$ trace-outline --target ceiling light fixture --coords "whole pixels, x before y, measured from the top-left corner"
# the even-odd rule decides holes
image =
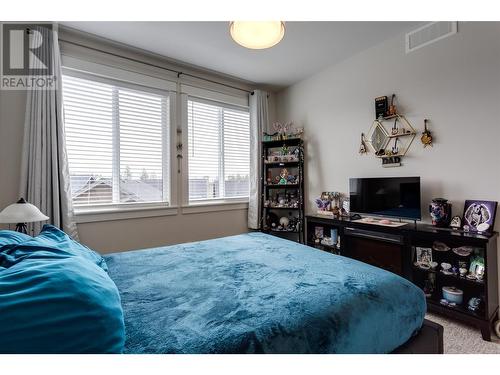
[[[251,49],[264,49],[269,48],[279,43],[283,38],[285,31],[284,21],[234,21],[230,23],[230,34],[234,41],[244,47]]]

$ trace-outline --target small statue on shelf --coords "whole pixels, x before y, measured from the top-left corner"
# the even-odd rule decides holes
[[[289,132],[292,127],[292,122],[285,123],[283,124],[279,122],[276,122],[272,125],[275,130],[277,134],[276,138],[278,138],[274,140],[284,140],[288,139],[289,135]]]
[[[281,156],[283,157],[289,155],[289,147],[285,145],[283,145],[281,149]]]
[[[332,211],[334,216],[337,217],[340,215],[340,207],[339,209],[340,203],[341,193],[339,192],[333,192],[329,194],[330,198],[333,202],[333,204]]]
[[[330,211],[331,205],[331,199],[330,201],[327,197],[326,200],[323,196],[315,199],[315,202],[319,211]]]
[[[278,184],[283,185],[288,183],[288,179],[289,173],[287,169],[285,168],[283,169],[282,169],[280,173],[279,178]]]

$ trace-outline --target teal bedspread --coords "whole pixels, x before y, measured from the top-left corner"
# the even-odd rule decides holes
[[[119,288],[124,312],[126,333],[125,353],[389,353],[404,343],[421,327],[426,309],[425,299],[421,290],[408,281],[394,274],[351,259],[335,255],[261,233],[252,233],[230,237],[158,248],[112,254],[105,257],[111,277]]]

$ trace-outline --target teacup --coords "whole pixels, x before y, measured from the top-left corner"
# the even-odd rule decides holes
[[[459,272],[461,276],[466,276],[466,275],[468,271],[466,268],[461,268],[460,267]]]
[[[443,263],[445,262],[441,263],[441,267],[442,267],[444,271],[450,271],[448,270],[452,267],[451,264],[447,263]]]

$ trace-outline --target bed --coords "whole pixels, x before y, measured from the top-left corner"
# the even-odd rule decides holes
[[[126,337],[124,353],[378,353],[413,352],[405,346],[419,338],[427,306],[423,292],[410,282],[394,274],[352,259],[334,255],[299,244],[262,233],[249,233],[224,238],[157,248],[116,253],[105,256],[109,275],[119,289],[124,316]],[[433,342],[439,339],[439,327],[424,324],[431,333]]]

